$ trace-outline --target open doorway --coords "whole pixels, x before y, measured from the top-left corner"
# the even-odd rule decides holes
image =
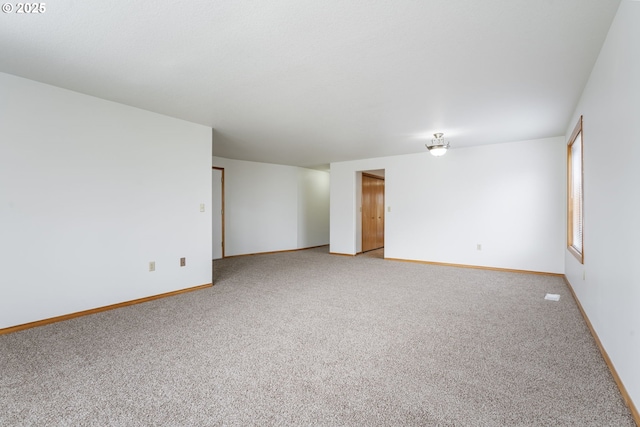
[[[224,258],[224,168],[212,167],[212,214],[213,260]]]
[[[376,251],[374,255],[384,257],[383,253],[385,233],[385,185],[384,170],[362,172],[361,191],[361,252],[371,254]]]

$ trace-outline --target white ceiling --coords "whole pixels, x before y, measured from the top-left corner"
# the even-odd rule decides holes
[[[336,0],[216,1],[174,0],[61,0],[47,3],[44,15],[0,14],[0,71],[214,127],[214,155],[239,159],[312,167],[336,161],[421,152],[433,132],[444,132],[452,148],[563,135],[621,0]]]

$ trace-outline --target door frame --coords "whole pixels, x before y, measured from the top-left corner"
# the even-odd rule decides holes
[[[364,185],[361,179],[360,186],[360,199],[361,197],[360,204],[361,208],[360,217],[361,218],[360,223],[360,253],[364,253],[369,251],[364,251],[364,238],[365,240],[364,231],[364,216],[365,210],[363,205],[364,197],[364,193],[363,189]],[[385,177],[362,171],[361,173],[362,177],[367,177],[380,180],[385,182]],[[386,218],[385,205],[386,201],[383,201],[382,209],[383,215],[383,235],[385,238],[386,226]],[[383,185],[383,200],[386,200],[386,185]],[[375,250],[379,249],[384,248],[384,244],[381,248],[370,249]]]
[[[222,222],[221,224],[222,230],[221,234],[222,246],[222,258],[225,258],[225,248],[226,244],[225,235],[225,213],[226,215],[225,206],[225,169],[221,167],[212,166],[212,170],[221,170],[221,205],[222,213],[221,217]],[[212,222],[213,220],[213,211],[212,213]],[[212,234],[213,236],[213,229]],[[213,205],[213,199],[212,202]]]

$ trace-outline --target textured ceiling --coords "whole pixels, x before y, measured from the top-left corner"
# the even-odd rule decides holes
[[[231,158],[311,167],[336,161],[421,152],[433,132],[444,132],[452,148],[563,135],[603,42],[620,0],[418,0],[373,1],[314,0],[240,1],[63,0],[47,3],[44,15],[0,14],[0,71],[214,127],[214,154]]]

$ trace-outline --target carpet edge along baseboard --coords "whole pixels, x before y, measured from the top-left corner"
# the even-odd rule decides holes
[[[620,392],[625,403],[629,409],[636,425],[640,426],[640,413],[633,402],[608,355],[589,319],[580,302],[571,284],[566,275],[562,275],[563,279],[573,298],[601,354]]]
[[[262,252],[248,253],[244,254],[240,254],[225,256],[220,259],[225,259],[242,257],[246,257],[258,255],[270,255],[283,253],[303,251],[328,246],[326,243],[322,245],[300,248],[281,250]]]
[[[68,320],[101,312],[115,309],[159,299],[199,290],[206,288],[212,287],[214,283],[210,283],[164,293],[141,298],[82,311],[76,312],[54,317],[0,329],[0,335],[7,334],[62,321]]]
[[[565,276],[561,273],[544,272],[540,271],[524,270],[495,267],[461,264],[437,262],[396,258],[383,258],[386,260],[399,262],[403,262],[423,264],[452,267],[476,269],[485,270],[529,274],[562,277]]]

